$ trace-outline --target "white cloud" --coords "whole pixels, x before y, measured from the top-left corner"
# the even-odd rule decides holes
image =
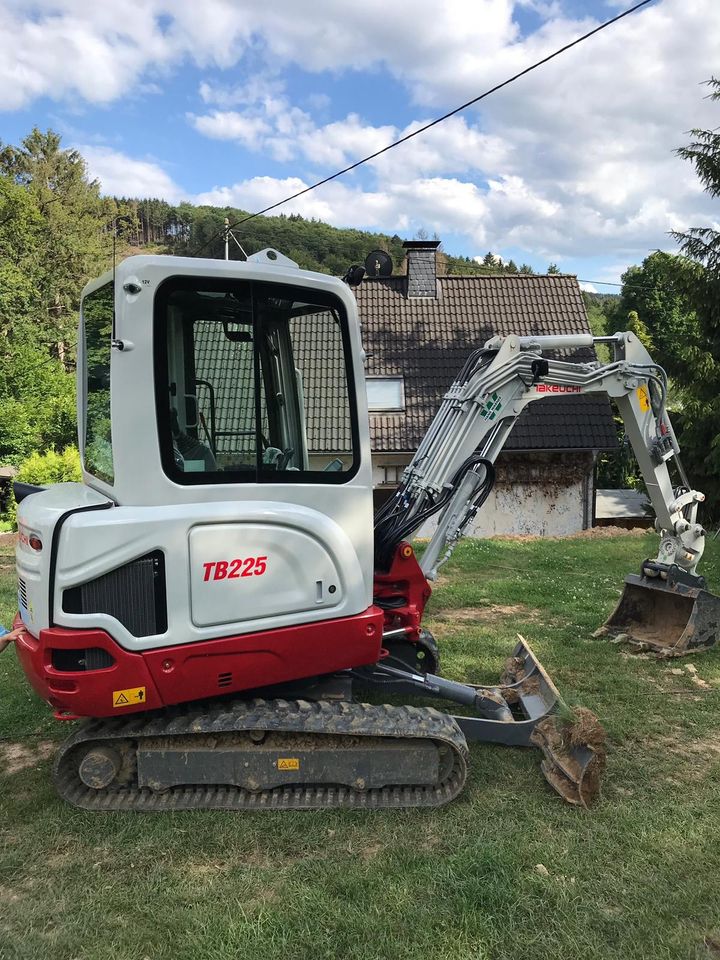
[[[461,228],[470,237],[500,250],[516,245],[541,258],[560,259],[574,256],[623,255],[636,260],[658,245],[672,246],[666,232],[692,222],[708,222],[709,204],[691,167],[672,154],[690,126],[716,126],[718,108],[704,101],[698,83],[712,74],[720,41],[720,11],[713,0],[698,0],[690,7],[681,0],[666,0],[630,18],[482,103],[482,129],[474,121],[474,111],[454,118],[372,162],[376,177],[374,194],[405,195],[407,181],[415,181],[413,218],[437,225],[438,233]],[[512,2],[500,1],[478,8],[478,17],[460,17],[458,5],[450,3],[434,37],[448,42],[431,44],[419,9],[387,67],[408,86],[417,101],[441,108],[468,98],[595,25],[589,18],[579,22],[560,17],[555,6],[530,5],[553,18],[532,36],[521,39],[511,20]],[[308,160],[323,170],[340,167],[421,126],[422,120],[401,128],[372,127],[355,115],[321,126],[282,98],[274,98],[275,117],[269,119],[266,104],[256,109],[275,126],[285,125],[262,145],[279,161]],[[362,25],[354,23],[359,38],[350,62],[367,64],[386,58],[385,39],[398,36],[394,15],[370,52]],[[469,195],[474,200],[469,209],[484,219],[480,224],[462,208]],[[479,41],[480,13],[487,14],[487,31]],[[286,25],[283,31],[306,31],[309,26]],[[268,42],[279,50],[282,42],[277,36]],[[342,35],[327,41],[342,48]],[[464,193],[458,186],[462,180],[471,188]],[[307,55],[287,52],[289,59]]]
[[[367,190],[336,180],[319,190],[308,193],[282,206],[285,213],[298,213],[307,218],[317,218],[336,226],[354,225],[358,227],[413,233],[421,226],[434,232],[441,229],[470,234],[482,243],[485,238],[483,223],[486,207],[482,192],[473,184],[450,179],[430,178],[404,183],[395,183],[391,189]],[[265,176],[241,181],[229,187],[216,187],[195,197],[196,203],[223,206],[234,206],[247,210],[258,210],[305,188],[308,184],[300,178],[279,179]]]
[[[264,74],[257,74],[250,77],[241,84],[229,87],[204,81],[200,83],[199,92],[202,102],[225,109],[244,104],[254,104],[267,98],[280,95],[285,87],[281,79],[273,76]]]
[[[133,158],[111,148],[93,145],[79,145],[78,149],[86,161],[91,178],[100,180],[103,194],[108,195],[144,198],[162,198],[173,204],[189,197],[156,162]]]
[[[84,0],[6,0],[0,44],[0,108],[15,109],[41,96],[108,104],[190,62],[216,71],[234,67],[232,83],[206,79],[198,90],[208,112],[190,118],[197,132],[256,150],[297,169],[329,172],[418,127],[426,118],[463,102],[595,25],[613,4],[588,4],[594,15],[571,19],[556,0],[443,0],[415,0],[410,17],[405,6],[373,0],[354,6],[335,0],[277,0],[271,5],[242,0],[113,0],[113,4],[88,5]],[[700,83],[716,71],[720,40],[720,8],[716,0],[660,0],[458,116],[373,162],[369,187],[334,183],[302,199],[296,208],[335,222],[404,230],[403,224],[421,224],[442,234],[461,231],[473,241],[499,251],[515,246],[546,260],[582,256],[636,260],[655,247],[669,245],[667,230],[713,219],[713,205],[700,188],[692,167],[671,154],[693,126],[717,127],[718,106],[704,100]],[[334,73],[384,68],[405,88],[418,117],[412,124],[373,126],[358,112],[321,124],[312,112],[328,111]],[[284,179],[252,178],[204,194],[243,195],[246,208],[277,200],[290,191]],[[284,71],[290,68],[324,72],[326,94],[293,103]],[[129,161],[125,172],[146,183],[178,195],[181,190],[155,162]],[[520,5],[531,9],[545,22],[534,34],[522,36],[512,15]],[[110,151],[104,159],[104,178],[126,183],[121,164],[112,167]]]
[[[316,218],[337,226],[347,226],[350,222],[362,226],[375,227],[397,219],[397,211],[392,198],[381,192],[364,191],[340,182],[330,183],[323,191],[314,191],[291,201],[282,208],[286,214],[299,213],[307,218]],[[279,179],[270,177],[254,177],[229,187],[216,187],[195,197],[195,203],[237,207],[247,210],[258,210],[305,188],[308,184],[300,178]]]
[[[189,115],[190,121],[197,131],[213,139],[236,141],[251,149],[258,147],[262,142],[266,135],[271,132],[271,127],[261,118],[248,116],[232,111],[215,111],[208,115],[200,116]]]

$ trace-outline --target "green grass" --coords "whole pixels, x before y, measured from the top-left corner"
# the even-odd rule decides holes
[[[699,686],[681,660],[665,663],[632,655],[590,635],[618,598],[623,576],[653,551],[654,537],[521,542],[465,542],[455,553],[432,597],[429,624],[441,643],[446,677],[493,681],[518,632],[529,640],[569,702],[588,706],[601,716],[611,739],[603,799],[589,814],[563,805],[542,779],[537,752],[478,745],[472,749],[472,771],[464,794],[450,806],[437,811],[380,813],[93,815],[73,810],[56,799],[39,745],[69,733],[28,690],[11,652],[0,658],[0,751],[18,742],[26,749],[27,766],[12,774],[0,765],[0,959],[207,960],[286,958],[365,960],[491,960],[546,958],[708,958],[720,953],[720,649],[690,658],[705,686]],[[0,621],[7,625],[15,606],[14,576],[7,550],[0,554]],[[720,588],[720,544],[710,544],[703,568],[715,589]]]

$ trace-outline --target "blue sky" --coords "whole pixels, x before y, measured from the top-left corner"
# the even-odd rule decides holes
[[[16,143],[35,125],[60,132],[66,145],[79,148],[107,193],[224,204],[255,210],[315,181],[472,97],[618,12],[626,4],[593,0],[401,0],[392,5],[376,0],[353,6],[336,0],[280,0],[264,5],[248,0],[125,0],[92,5],[83,0],[0,0],[0,141]],[[655,0],[652,4],[481,104],[354,173],[285,207],[332,223],[412,236],[421,228],[441,237],[448,252],[478,257],[489,251],[544,270],[551,261],[586,280],[617,281],[623,270],[657,248],[673,249],[668,230],[717,222],[717,204],[702,193],[691,168],[673,155],[691,127],[720,126],[720,106],[703,99],[702,82],[716,72],[720,37],[720,4],[715,0]]]

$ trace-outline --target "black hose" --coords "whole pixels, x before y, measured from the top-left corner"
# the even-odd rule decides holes
[[[386,509],[386,503],[378,512],[375,523],[375,562],[378,569],[388,570],[398,544],[431,517],[447,505],[466,473],[481,464],[485,466],[487,475],[476,497],[476,504],[473,516],[484,502],[493,486],[495,477],[493,463],[480,455],[474,454],[459,467],[441,496],[427,507],[417,513],[411,512],[415,502],[408,498],[402,486],[395,495],[395,512]]]

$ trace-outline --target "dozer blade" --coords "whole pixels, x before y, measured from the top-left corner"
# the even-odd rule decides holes
[[[626,641],[641,650],[651,651],[662,657],[680,656],[709,648],[716,643],[720,629],[720,598],[701,588],[680,582],[631,574],[626,577],[624,591],[617,606],[604,625],[595,632],[595,636],[612,636],[618,641]]]
[[[469,740],[486,741],[514,745],[538,746],[543,754],[541,769],[550,786],[568,803],[588,808],[599,793],[601,776],[605,766],[605,736],[602,726],[592,712],[584,708],[571,711],[563,701],[558,690],[524,638],[519,637],[519,642],[507,662],[499,686],[490,688],[476,687],[479,693],[486,689],[500,694],[511,707],[514,715],[512,722],[473,717],[454,717]]]
[[[577,708],[567,714],[551,716],[537,723],[530,740],[541,749],[544,755],[541,765],[542,772],[548,782],[565,801],[571,804],[588,808],[599,793],[601,777],[605,767],[606,754],[604,730],[595,715],[585,708]]]

